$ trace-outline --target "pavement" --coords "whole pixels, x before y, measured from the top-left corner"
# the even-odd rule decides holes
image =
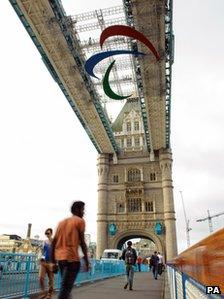
[[[133,291],[126,290],[123,288],[125,283],[125,276],[121,276],[113,278],[101,280],[97,282],[91,283],[84,285],[74,287],[73,289],[71,298],[78,299],[127,299],[133,299],[131,298],[140,299],[163,299],[164,289],[164,279],[163,275],[158,277],[158,281],[154,279],[151,272],[136,272],[134,279]],[[55,293],[54,299],[58,296]]]

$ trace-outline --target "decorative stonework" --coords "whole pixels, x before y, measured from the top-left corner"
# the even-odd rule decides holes
[[[171,153],[163,150],[159,155],[155,156],[155,161],[151,162],[148,155],[144,154],[144,160],[141,152],[137,155],[133,151],[133,155],[125,153],[121,153],[118,157],[117,163],[115,165],[112,159],[108,160],[103,155],[99,160],[99,166],[100,172],[99,181],[99,185],[104,187],[99,191],[98,210],[102,211],[98,219],[98,237],[97,248],[98,256],[100,256],[105,248],[113,248],[121,244],[122,240],[126,240],[128,236],[136,236],[149,238],[154,241],[158,249],[162,251],[164,255],[170,258],[176,254],[176,234],[174,213],[172,183],[172,160]],[[164,229],[160,236],[156,235],[155,228],[156,223],[160,223],[165,228],[166,234],[164,234]],[[117,229],[114,236],[109,235],[108,228],[111,223],[115,224]],[[153,202],[153,211],[146,210],[146,202]],[[114,174],[118,176],[118,180],[113,178]],[[149,177],[153,172],[156,177]],[[128,133],[123,132],[124,136]]]

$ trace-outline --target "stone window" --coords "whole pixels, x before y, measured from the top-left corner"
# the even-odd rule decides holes
[[[127,138],[127,147],[131,147],[132,145],[132,139],[131,138]]]
[[[140,122],[136,121],[134,123],[134,129],[135,131],[139,131],[139,123]]]
[[[142,205],[141,198],[129,198],[128,201],[128,212],[141,212],[142,210]]]
[[[135,139],[135,146],[138,147],[140,146],[140,138],[139,137],[135,137],[134,141]]]
[[[155,181],[156,179],[156,173],[150,173],[150,181]]]
[[[128,181],[131,182],[136,181],[134,182],[141,181],[141,174],[139,169],[131,169],[133,170],[129,170],[128,173]]]
[[[120,144],[123,149],[124,146],[124,141],[123,137],[120,141]]]
[[[119,182],[119,178],[118,175],[113,175],[113,181],[114,183],[118,183]]]
[[[124,203],[117,203],[117,213],[124,213],[125,212],[125,208]]]
[[[151,201],[147,202],[145,202],[145,211],[148,212],[153,212],[153,202]]]
[[[130,132],[131,130],[131,122],[127,122],[126,124],[126,128],[127,132]]]

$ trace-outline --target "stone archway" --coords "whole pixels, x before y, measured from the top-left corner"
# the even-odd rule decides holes
[[[124,232],[118,233],[114,239],[113,238],[113,243],[111,248],[116,248],[121,249],[122,244],[128,240],[130,239],[137,238],[144,238],[149,239],[153,242],[155,243],[156,247],[157,250],[163,253],[165,253],[165,250],[163,242],[159,237],[145,230],[137,230],[131,229],[133,230],[127,230]]]

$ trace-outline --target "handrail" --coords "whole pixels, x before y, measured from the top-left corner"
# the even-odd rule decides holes
[[[7,298],[29,298],[29,295],[37,293],[40,291],[39,286],[39,281],[38,277],[39,269],[39,261],[37,256],[32,254],[18,254],[6,252],[0,252],[0,299]],[[125,274],[125,266],[123,261],[104,261],[92,259],[91,262],[91,268],[89,272],[80,272],[77,277],[75,285],[79,285],[86,282],[93,282],[101,279],[108,278]],[[58,290],[60,286],[60,273],[54,275],[54,289]]]
[[[224,294],[224,229],[221,229],[196,244],[183,252],[175,258],[167,263],[168,265],[173,267],[181,272],[186,274],[190,277],[194,279],[201,284],[205,286],[218,286],[220,289],[222,294]]]
[[[38,277],[39,269],[39,261],[37,256],[32,254],[21,254],[5,252],[0,252],[0,299],[11,298],[29,298],[29,295],[38,293],[40,291],[39,286],[39,281]],[[78,275],[76,280],[75,285],[80,285],[87,282],[92,282],[103,279],[117,276],[125,274],[125,266],[124,261],[109,260],[107,261],[91,259],[91,268],[89,272],[84,272],[80,271]],[[54,289],[58,290],[60,286],[60,273],[54,275]],[[142,272],[150,271],[148,265],[142,265]]]

